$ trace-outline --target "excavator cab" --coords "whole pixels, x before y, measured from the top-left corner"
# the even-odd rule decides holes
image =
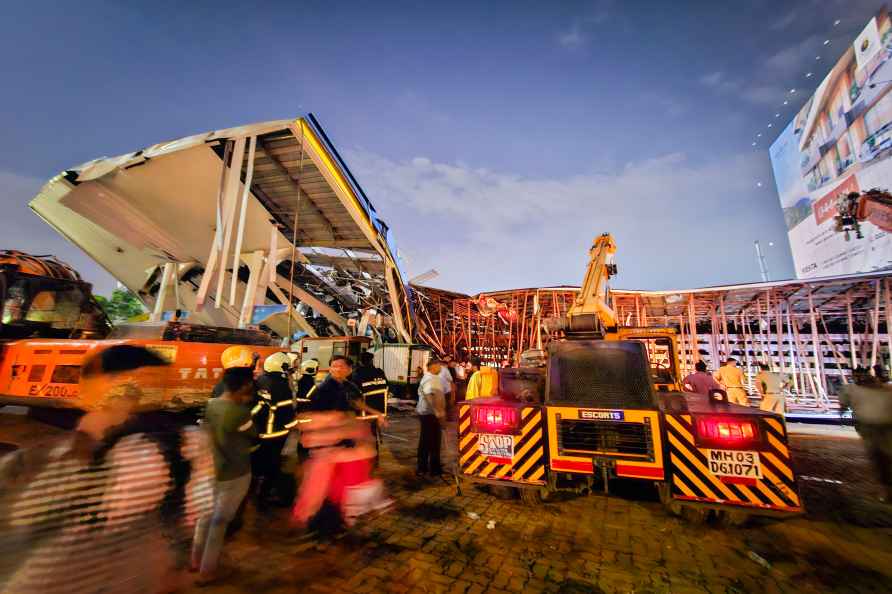
[[[112,326],[101,308],[92,297],[91,286],[80,279],[76,272],[57,260],[46,257],[35,257],[12,251],[0,251],[0,339],[41,338],[104,337]]]

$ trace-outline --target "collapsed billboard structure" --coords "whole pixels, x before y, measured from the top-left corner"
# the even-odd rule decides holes
[[[625,326],[670,326],[678,331],[681,367],[688,374],[701,359],[714,371],[727,357],[736,357],[750,379],[756,375],[760,362],[789,376],[797,403],[820,408],[831,406],[841,385],[851,381],[853,368],[892,364],[892,273],[874,273],[810,280],[785,281],[666,291],[610,290],[612,306]],[[474,355],[491,366],[518,365],[523,351],[544,348],[554,337],[543,320],[564,315],[578,295],[578,288],[566,286],[509,290],[471,296],[413,285],[418,311],[418,328],[439,351],[462,361]]]
[[[399,266],[391,233],[312,114],[297,119],[267,122],[189,136],[116,157],[97,159],[65,171],[48,182],[29,205],[39,216],[95,260],[150,307],[153,321],[186,315],[199,323],[240,328],[261,324],[279,336],[378,333],[390,340],[410,341],[413,335],[411,298]]]

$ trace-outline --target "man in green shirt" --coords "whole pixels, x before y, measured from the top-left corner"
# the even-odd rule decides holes
[[[225,370],[222,378],[223,392],[221,396],[207,400],[205,420],[208,429],[215,466],[214,503],[212,510],[197,521],[193,542],[192,557],[192,569],[199,571],[198,584],[210,583],[217,578],[217,567],[227,525],[234,517],[249,488],[251,480],[250,453],[256,434],[248,405],[254,394],[253,371],[252,367],[234,367]]]

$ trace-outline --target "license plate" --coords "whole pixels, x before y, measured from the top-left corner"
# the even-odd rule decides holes
[[[762,475],[759,453],[754,451],[720,450],[707,450],[709,470],[713,475],[731,477],[761,479]]]
[[[490,457],[500,458],[509,460],[513,458],[514,450],[514,441],[512,435],[482,434],[478,436],[478,451],[483,455]]]

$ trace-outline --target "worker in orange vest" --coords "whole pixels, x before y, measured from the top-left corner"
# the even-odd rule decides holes
[[[475,370],[468,383],[465,399],[470,400],[477,398],[485,398],[497,395],[499,383],[498,371],[492,367],[484,366],[479,358],[473,357],[471,361],[472,366]]]

